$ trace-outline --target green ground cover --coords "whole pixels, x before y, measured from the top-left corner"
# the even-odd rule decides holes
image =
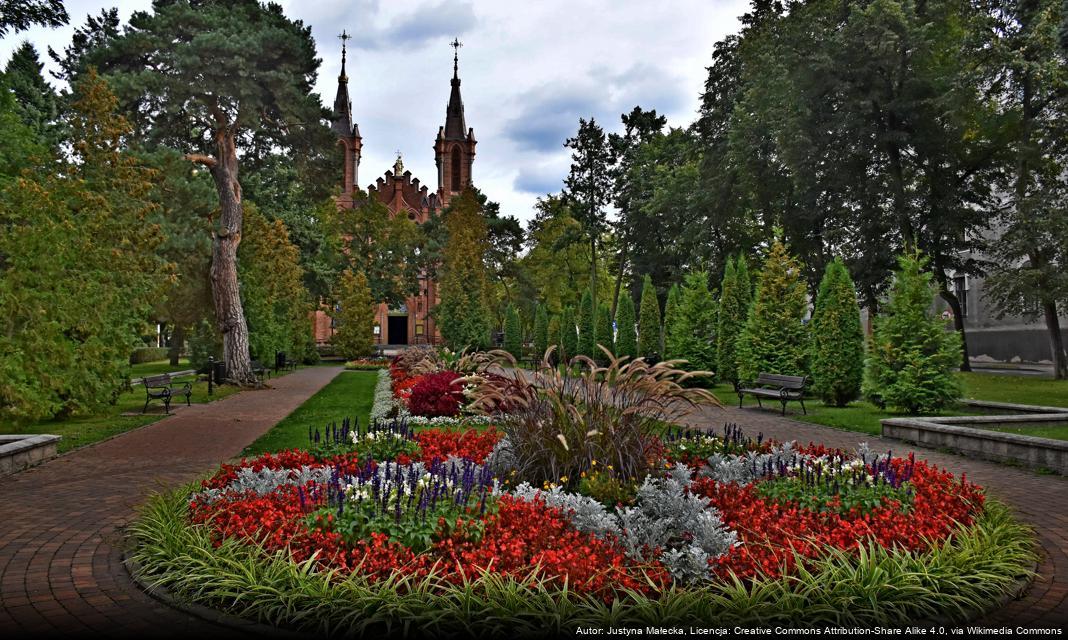
[[[1047,406],[1068,407],[1068,380],[1056,380],[1045,378],[975,373],[960,373],[965,389],[964,397],[971,399]]]
[[[1028,436],[1061,440],[1068,440],[1068,424],[1063,425],[1041,426],[1010,426],[991,428],[989,430]]]
[[[180,358],[178,365],[171,365],[168,360],[163,360],[136,364],[131,366],[130,379],[137,379],[142,377],[178,371],[191,370],[193,367],[187,358]]]
[[[377,371],[346,371],[341,373],[330,383],[306,401],[291,414],[246,448],[242,455],[255,455],[308,445],[308,427],[321,428],[332,422],[338,422],[345,417],[358,419],[361,426],[367,424],[378,377]]]

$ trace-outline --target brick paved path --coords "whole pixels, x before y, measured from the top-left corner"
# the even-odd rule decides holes
[[[704,428],[721,429],[725,422],[736,422],[747,435],[756,437],[757,433],[782,441],[814,442],[851,450],[865,440],[877,451],[893,450],[894,455],[905,455],[914,450],[917,456],[956,474],[966,473],[969,480],[986,487],[989,494],[1012,506],[1022,520],[1035,528],[1044,553],[1039,569],[1040,576],[1022,598],[993,613],[980,623],[992,626],[1068,626],[1068,477],[1039,475],[1024,469],[947,454],[869,435],[825,427],[780,417],[777,411],[752,408],[738,409],[737,405],[721,409],[708,408],[690,417],[690,424]],[[720,398],[728,404],[732,398]]]
[[[235,455],[333,379],[341,371],[341,367],[318,367],[303,369],[270,382],[270,389],[245,391],[211,404],[196,405],[151,425],[51,461],[28,471],[0,480],[0,638],[34,635],[133,637],[213,637],[229,631],[167,607],[146,595],[131,581],[122,565],[122,526],[133,518],[133,509],[153,490],[190,481]]]

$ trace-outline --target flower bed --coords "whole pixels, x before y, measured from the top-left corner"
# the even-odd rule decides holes
[[[862,449],[851,452],[750,438],[732,424],[716,435],[668,428],[638,436],[641,465],[618,457],[590,457],[571,475],[548,476],[522,452],[524,418],[518,413],[494,426],[460,423],[446,427],[415,426],[405,414],[361,432],[346,424],[309,432],[309,450],[266,455],[224,467],[183,500],[161,497],[140,527],[139,561],[155,580],[217,604],[213,589],[183,582],[183,562],[204,563],[220,569],[220,585],[257,577],[273,584],[262,593],[308,589],[336,605],[321,618],[272,609],[270,594],[241,611],[262,618],[332,630],[336,625],[414,623],[420,631],[493,633],[496,621],[531,621],[534,614],[546,615],[571,633],[575,624],[698,622],[720,617],[738,622],[765,622],[812,611],[815,620],[900,623],[916,615],[956,618],[987,605],[1025,575],[1033,558],[1028,537],[998,506],[988,506],[981,488],[917,459]],[[403,404],[408,376],[391,370],[381,377],[375,403]],[[573,466],[578,443],[563,437],[559,456]],[[393,603],[421,603],[422,611],[397,604],[378,611],[387,597]],[[494,613],[479,618],[472,601]],[[241,565],[240,579],[225,568]],[[520,412],[534,405],[514,402]]]

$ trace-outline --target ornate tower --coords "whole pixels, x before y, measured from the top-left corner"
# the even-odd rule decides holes
[[[435,145],[435,158],[438,174],[438,194],[443,205],[447,205],[452,196],[457,194],[472,183],[472,167],[475,154],[476,140],[472,128],[466,128],[463,104],[460,92],[460,80],[458,76],[458,48],[463,45],[455,38],[451,45],[454,49],[454,75],[451,81],[451,93],[447,108],[445,125],[440,127]]]
[[[337,145],[342,155],[343,176],[342,193],[338,200],[339,206],[350,209],[353,205],[353,195],[358,184],[358,169],[361,157],[362,141],[358,126],[352,120],[352,108],[348,88],[348,77],[346,73],[346,41],[351,38],[345,31],[339,36],[343,45],[341,71],[338,77],[338,88],[333,107],[332,122],[332,129],[337,137]]]

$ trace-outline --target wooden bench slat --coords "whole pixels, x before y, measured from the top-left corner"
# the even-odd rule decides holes
[[[782,412],[784,416],[787,403],[792,400],[800,402],[803,410],[807,416],[807,410],[804,405],[804,390],[809,378],[805,376],[792,376],[759,372],[753,388],[742,388],[736,384],[735,389],[739,399],[739,407],[741,409],[745,393],[757,397],[758,403],[761,407],[760,398],[777,398],[782,404]]]

